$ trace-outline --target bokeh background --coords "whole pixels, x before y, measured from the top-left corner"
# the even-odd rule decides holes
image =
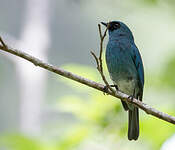
[[[96,69],[96,64],[90,53],[92,49],[97,55],[99,51],[99,38],[97,24],[102,21],[119,20],[125,22],[130,28],[134,35],[136,44],[140,50],[144,62],[145,74],[144,102],[155,108],[171,115],[175,115],[175,80],[174,76],[175,72],[175,0],[107,0],[12,0],[0,0],[0,34],[7,44],[11,47],[24,51],[52,64],[85,77],[102,83],[100,76]],[[170,150],[174,150],[175,144],[175,126],[146,114],[140,110],[140,136],[138,141],[127,141],[127,114],[121,107],[120,101],[110,96],[106,96],[102,93],[39,68],[21,59],[6,53],[0,51],[0,150],[108,150]],[[105,67],[105,73],[107,77],[109,76]],[[104,44],[106,45],[107,37]]]

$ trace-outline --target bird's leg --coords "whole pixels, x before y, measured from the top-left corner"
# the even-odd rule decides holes
[[[115,87],[117,91],[118,90],[119,90],[118,86],[116,85],[110,85],[110,87]]]
[[[108,92],[109,87],[108,86],[104,86],[104,90],[103,88],[104,92],[104,94]],[[111,87],[115,87],[117,91],[118,90],[119,90],[117,85],[108,85]]]
[[[128,96],[128,100],[129,98],[132,102],[135,96],[135,89],[134,87],[133,95]]]

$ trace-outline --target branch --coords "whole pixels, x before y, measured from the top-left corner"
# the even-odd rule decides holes
[[[39,59],[24,52],[11,48],[10,48],[5,44],[1,38],[0,39],[1,44],[0,46],[0,50],[7,52],[22,58],[34,64],[35,65],[57,74],[73,80],[88,86],[98,90],[104,92],[104,88],[105,86],[101,84],[77,75],[67,71],[60,68],[58,68],[50,64],[44,62]],[[119,91],[114,92],[114,93],[111,91],[107,91],[108,94],[117,98],[122,99],[128,102],[133,104],[146,112],[146,113],[168,122],[175,124],[175,117],[169,115],[165,113],[159,111],[138,100],[136,99],[130,100],[132,99],[128,99],[129,96]]]
[[[102,58],[103,48],[103,42],[107,32],[108,26],[107,27],[105,31],[104,30],[104,34],[102,34],[101,27],[99,23],[98,26],[100,38],[100,54],[98,59],[94,52],[91,51],[92,56],[95,58],[97,65],[97,69],[99,72],[107,88],[106,87],[107,91],[109,89],[112,93],[116,93],[115,92],[111,87],[107,81],[103,72]]]

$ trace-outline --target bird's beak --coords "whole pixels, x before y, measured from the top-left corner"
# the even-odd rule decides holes
[[[101,22],[101,24],[107,27],[108,25],[108,23]]]

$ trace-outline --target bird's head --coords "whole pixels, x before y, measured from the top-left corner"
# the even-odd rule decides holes
[[[108,27],[107,28],[109,33],[109,38],[116,38],[114,39],[121,38],[126,38],[130,40],[134,40],[131,30],[123,23],[119,21],[112,21],[107,23],[101,22],[104,26]]]

